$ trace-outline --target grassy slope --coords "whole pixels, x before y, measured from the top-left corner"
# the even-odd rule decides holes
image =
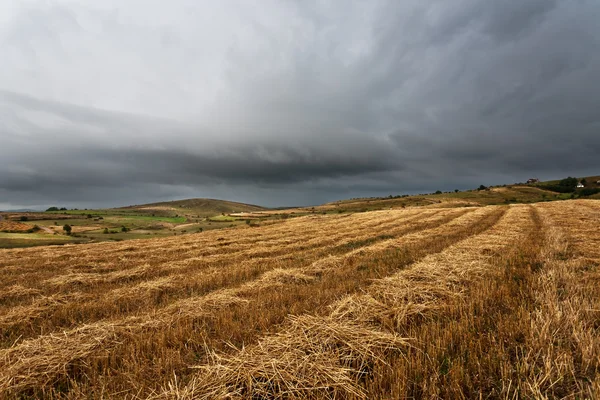
[[[492,187],[488,190],[472,190],[435,194],[416,195],[404,197],[380,198],[364,198],[343,200],[325,204],[314,208],[317,211],[366,211],[378,209],[389,208],[419,206],[436,206],[436,204],[447,206],[453,205],[458,206],[495,205],[513,203],[530,203],[569,199],[571,194],[560,194],[545,189],[544,185],[556,184],[560,180],[553,180],[530,185],[520,184]],[[586,187],[600,187],[596,182],[600,180],[600,176],[579,177],[587,181]],[[600,194],[588,197],[600,199]],[[305,211],[313,208],[306,208]]]
[[[513,203],[530,203],[560,199],[559,195],[553,192],[536,187],[526,186],[493,187],[489,190],[477,190],[437,194],[420,195],[396,198],[373,198],[344,200],[326,204],[315,208],[318,211],[325,210],[350,211],[367,211],[386,208],[425,206],[433,207],[442,206],[454,206],[461,207],[465,206],[494,205]]]
[[[247,204],[223,200],[196,198],[198,199],[190,199],[130,206],[118,209],[127,212],[133,210],[144,213],[149,214],[161,215],[165,214],[170,215],[186,215],[200,217],[210,217],[224,213],[227,214],[241,212],[245,212],[264,211],[266,208],[254,205]]]

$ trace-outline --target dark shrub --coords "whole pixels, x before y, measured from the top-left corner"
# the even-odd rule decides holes
[[[34,225],[31,229],[27,230],[28,233],[32,233],[40,231],[41,229],[38,225]]]
[[[600,193],[600,188],[584,188],[579,191],[580,196],[590,196],[595,194]]]

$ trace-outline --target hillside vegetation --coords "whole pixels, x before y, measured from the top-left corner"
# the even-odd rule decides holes
[[[571,178],[525,185],[521,184],[486,187],[481,185],[479,189],[416,195],[392,195],[382,198],[365,198],[344,200],[311,207],[267,209],[259,206],[229,201],[202,198],[145,204],[111,209],[82,210],[51,207],[46,213],[30,212],[0,213],[0,219],[16,222],[26,219],[20,235],[15,236],[16,230],[0,229],[0,248],[30,247],[53,244],[71,244],[165,237],[245,225],[253,227],[274,223],[286,218],[317,214],[349,213],[412,207],[467,207],[487,205],[501,205],[521,203],[532,203],[581,198],[600,199],[600,187],[597,183],[599,176],[581,178]],[[579,181],[586,182],[586,188],[575,188]],[[72,228],[68,232],[63,229],[65,224]]]
[[[447,203],[355,213],[317,212],[256,227],[249,226],[147,240],[0,250],[0,398],[259,399],[495,398],[598,398],[600,387],[600,201],[582,200],[458,207],[452,202],[472,200],[447,196]],[[490,196],[504,196],[503,191],[490,191]]]
[[[221,214],[262,211],[266,210],[266,208],[254,205],[247,204],[223,200],[209,199],[197,198],[199,199],[190,199],[131,206],[118,209],[126,211],[135,210],[143,213],[147,213],[159,215],[177,215],[203,217],[209,217]]]
[[[386,198],[373,198],[342,200],[317,207],[317,209],[333,209],[353,211],[364,211],[387,208],[422,206],[435,207],[441,206],[446,207],[462,207],[488,205],[498,205],[514,203],[530,203],[562,199],[556,193],[542,188],[529,186],[504,186],[500,187],[487,188],[483,190],[474,190],[422,195],[404,196],[390,196]]]
[[[532,184],[518,184],[487,187],[482,185],[477,189],[461,191],[446,192],[438,191],[434,193],[417,195],[391,195],[387,197],[350,199],[333,202],[313,208],[319,211],[328,210],[339,210],[355,212],[388,208],[420,206],[436,207],[440,205],[444,207],[454,206],[459,207],[469,206],[496,205],[522,203],[531,203],[580,198],[599,198],[599,194],[594,194],[597,188],[600,193],[600,175],[578,178],[570,178],[574,180],[564,189],[560,186],[561,180],[539,182]],[[574,185],[580,182],[585,182],[585,189],[580,189]]]
[[[18,212],[0,213],[0,248],[30,247],[49,244],[82,243],[105,241],[117,241],[157,237],[163,237],[243,225],[248,217],[228,217],[232,213],[262,212],[266,208],[240,203],[208,199],[192,199],[109,209],[83,210],[52,207],[46,212]],[[71,232],[64,231],[64,225],[69,225]],[[22,235],[14,235],[19,231]]]

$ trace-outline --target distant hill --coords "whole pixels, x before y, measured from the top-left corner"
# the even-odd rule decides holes
[[[586,183],[585,187],[600,187],[600,184],[596,183],[600,181],[600,176],[589,176],[585,177],[573,177],[576,178],[578,182],[584,180]],[[537,186],[544,186],[555,185],[559,183],[560,179],[556,180],[546,181],[542,181],[534,184]]]
[[[181,215],[192,215],[202,217],[209,217],[221,214],[264,211],[269,209],[260,206],[230,201],[214,199],[197,198],[195,199],[188,199],[129,206],[116,209],[119,210],[135,210],[144,213],[166,216]]]
[[[311,208],[317,211],[336,210],[340,212],[347,212],[366,211],[389,208],[423,206],[430,207],[452,207],[513,204],[518,203],[531,203],[566,199],[570,198],[578,198],[582,195],[578,192],[572,197],[572,193],[557,193],[546,188],[546,181],[533,184],[518,184],[487,187],[463,191],[434,193],[415,195],[399,195],[375,198],[362,198],[342,200]],[[590,187],[595,187],[599,178],[586,185]],[[588,198],[600,198],[599,194],[585,197]],[[591,182],[594,177],[587,177],[586,181]]]

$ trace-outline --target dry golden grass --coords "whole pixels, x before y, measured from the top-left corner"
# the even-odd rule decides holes
[[[329,235],[326,229],[324,235],[304,242],[298,251],[287,247],[287,253],[283,253],[284,245],[273,248],[271,243],[262,244],[262,239],[249,244],[247,251],[232,251],[215,256],[191,257],[183,251],[163,263],[159,263],[163,254],[156,254],[156,260],[143,259],[136,265],[118,269],[116,265],[105,265],[106,252],[92,258],[88,252],[82,252],[75,262],[83,264],[82,268],[74,267],[70,256],[53,260],[52,269],[56,269],[57,264],[63,266],[62,274],[55,272],[53,276],[45,279],[48,274],[48,269],[25,272],[20,277],[18,271],[8,267],[4,270],[7,283],[14,279],[20,279],[35,284],[48,295],[75,290],[92,296],[85,301],[79,301],[48,311],[60,317],[56,324],[65,324],[62,320],[68,319],[69,325],[73,317],[81,316],[86,318],[85,322],[95,319],[127,315],[177,298],[200,294],[245,281],[271,269],[291,266],[308,265],[314,260],[318,260],[325,254],[343,253],[354,247],[346,244],[364,245],[365,238],[372,242],[373,237],[363,232],[363,226],[337,224],[339,220],[335,219],[331,223],[339,225],[340,232]],[[406,216],[414,218],[414,213],[398,214],[390,228],[389,215],[367,221],[368,231],[375,234],[382,232],[386,237],[437,225],[462,213],[450,212],[445,217],[424,215],[418,222],[412,222]],[[156,304],[149,304],[145,302],[121,301],[123,292],[141,282],[150,282],[135,290],[142,292],[145,288],[155,293]],[[130,243],[125,249],[125,256],[120,256],[116,249],[110,259],[124,265],[134,260],[128,257],[131,247]],[[170,277],[171,285],[163,286],[159,292],[151,289],[153,280],[163,283],[166,277]],[[180,245],[168,240],[161,253],[168,252],[168,245]],[[17,257],[26,262],[22,251],[17,251]],[[246,241],[246,237],[242,236],[239,241]],[[251,229],[241,233],[253,233]],[[379,227],[373,228],[374,223],[378,223]],[[258,250],[264,253],[257,257]],[[311,220],[304,219],[309,226]],[[74,271],[85,269],[85,273]],[[229,241],[236,242],[236,236]],[[290,233],[290,236],[302,235]],[[53,248],[58,251],[63,249]]]
[[[337,354],[326,357],[327,363],[322,365],[316,360],[325,350],[318,347],[312,337],[302,332],[296,332],[295,318],[290,318],[291,322],[278,334],[266,338],[254,347],[230,356],[215,357],[211,364],[200,367],[205,372],[183,389],[187,395],[196,398],[210,398],[218,392],[220,397],[233,396],[264,397],[264,381],[269,385],[271,395],[278,398],[292,397],[296,398],[334,396],[366,398],[367,394],[362,388],[356,375],[367,374],[365,363],[370,365],[377,361],[384,364],[383,355],[390,350],[386,349],[379,355],[371,352],[357,350],[357,344],[349,338],[336,342],[336,346],[356,354],[357,359],[348,359]],[[513,208],[510,213],[490,230],[460,242],[439,253],[428,256],[411,267],[387,278],[380,279],[368,287],[368,294],[351,295],[331,305],[333,312],[314,326],[326,327],[333,323],[338,329],[356,332],[363,342],[382,335],[397,334],[392,330],[384,331],[373,328],[389,326],[384,320],[392,320],[397,328],[404,324],[408,315],[428,313],[436,308],[435,302],[460,293],[456,290],[463,280],[474,278],[474,270],[484,268],[484,257],[492,257],[481,253],[482,246],[487,250],[494,245],[497,250],[518,239],[523,227],[521,222],[527,210],[523,208]],[[278,368],[269,369],[274,360],[296,359],[298,348],[319,369],[337,369],[336,378],[345,372],[344,385],[336,386],[335,381],[312,383],[304,377],[298,377],[299,382],[283,378]],[[456,262],[466,255],[470,257],[465,264]],[[240,365],[253,365],[239,370],[234,367]],[[292,337],[293,345],[287,344]],[[409,343],[402,339],[404,345]],[[389,343],[395,342],[388,338]]]
[[[377,360],[381,361],[381,354],[390,351],[397,351],[409,346],[409,341],[394,334],[371,329],[362,325],[349,323],[333,318],[306,316],[290,317],[284,329],[272,336],[268,336],[252,347],[243,349],[227,358],[213,353],[210,365],[196,367],[201,370],[200,377],[186,387],[178,388],[171,384],[164,395],[169,396],[175,391],[175,397],[181,397],[181,390],[188,397],[207,399],[230,397],[268,398],[272,397],[295,398],[335,397],[351,395],[364,398],[365,394],[361,387],[357,385],[353,375],[368,373],[369,365]]]
[[[348,214],[309,215],[255,228],[244,227],[162,239],[0,251],[0,398],[319,398],[596,398],[600,385],[600,228],[600,205],[593,201],[568,201],[542,204],[461,208],[416,208]]]
[[[16,284],[5,288],[0,294],[0,301],[5,302],[12,300],[16,300],[28,297],[29,298],[41,294],[41,292],[39,289],[29,288],[23,286],[19,284]]]
[[[1,220],[0,221],[0,231],[20,232],[24,232],[30,230],[33,226],[13,221]]]

